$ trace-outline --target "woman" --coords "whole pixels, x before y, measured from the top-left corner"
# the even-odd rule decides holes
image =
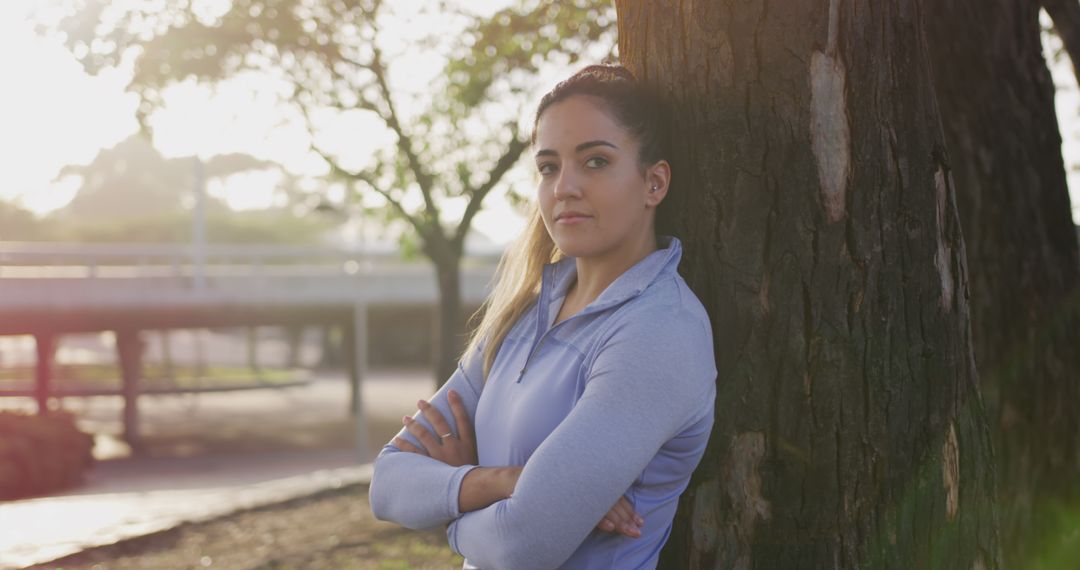
[[[499,569],[606,568],[653,568],[668,536],[678,500],[703,453],[713,422],[716,375],[710,323],[702,306],[677,272],[682,246],[677,238],[655,235],[655,211],[667,193],[671,174],[661,141],[665,126],[656,111],[659,107],[626,69],[618,66],[590,66],[558,85],[540,101],[534,124],[533,142],[540,181],[528,229],[504,256],[485,315],[454,375],[419,411],[377,457],[369,494],[374,516],[416,529],[447,523],[450,547],[466,558],[465,568]]]

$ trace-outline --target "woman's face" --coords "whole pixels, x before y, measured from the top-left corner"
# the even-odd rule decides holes
[[[652,168],[643,175],[638,162],[639,142],[610,116],[601,100],[588,96],[577,95],[552,105],[543,112],[537,125],[535,161],[540,177],[538,200],[543,221],[555,244],[567,255],[580,258],[597,257],[618,252],[628,247],[638,247],[653,235],[653,211],[666,192],[667,178],[660,179],[658,191],[649,191],[658,183]]]

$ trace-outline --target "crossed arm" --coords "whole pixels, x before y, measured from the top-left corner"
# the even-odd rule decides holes
[[[480,567],[509,568],[553,568],[563,563],[608,515],[667,440],[711,410],[716,372],[712,358],[711,338],[697,330],[671,323],[678,314],[659,314],[652,318],[639,318],[613,329],[592,363],[584,392],[568,415],[537,448],[524,467],[515,471],[475,466],[475,440],[467,444],[480,392],[479,371],[460,367],[448,381],[379,455],[370,489],[372,509],[377,517],[413,528],[426,528],[450,522],[447,532],[451,547]],[[450,389],[461,398],[451,407]],[[444,418],[454,418],[456,426],[469,428],[456,430]],[[438,437],[452,431],[459,439]],[[437,457],[463,464],[453,466]],[[665,331],[659,342],[656,330]]]
[[[396,522],[413,529],[429,528],[450,522],[464,513],[480,509],[512,496],[523,466],[478,467],[473,419],[479,398],[479,385],[471,379],[480,375],[473,366],[466,375],[464,360],[449,380],[429,401],[418,401],[419,413],[402,418],[405,426],[379,454],[370,490],[371,507],[377,519]],[[596,526],[600,531],[620,533],[635,538],[640,536],[639,528],[644,522],[625,497],[621,496]],[[449,433],[454,435],[446,438],[436,437]],[[454,419],[454,427],[445,418]]]
[[[405,429],[422,443],[422,447],[415,446],[402,436],[393,437],[392,443],[404,451],[426,455],[452,466],[469,465],[478,463],[475,438],[472,422],[459,395],[452,389],[446,394],[458,430],[454,430],[437,408],[423,400],[418,401],[418,407],[423,415],[435,429],[438,439],[422,425],[408,416],[404,416]],[[467,472],[462,479],[458,497],[459,511],[463,513],[478,510],[499,501],[511,497],[523,468],[519,466],[478,467]],[[617,532],[633,538],[641,537],[639,528],[645,521],[634,512],[632,507],[625,497],[620,496],[616,503],[597,525],[598,530],[609,532]]]

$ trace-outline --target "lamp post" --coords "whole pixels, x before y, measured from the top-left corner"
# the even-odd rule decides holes
[[[192,238],[192,244],[194,288],[198,291],[202,291],[205,287],[206,222],[205,201],[206,203],[205,173],[202,159],[196,154],[194,158],[193,187],[194,200]]]

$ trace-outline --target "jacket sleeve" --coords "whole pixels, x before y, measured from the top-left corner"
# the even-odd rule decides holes
[[[390,442],[384,446],[374,462],[372,479],[369,488],[369,500],[373,514],[377,519],[394,522],[412,529],[425,529],[444,524],[460,515],[458,504],[461,480],[476,465],[451,466],[425,455],[403,451]],[[458,429],[447,398],[448,390],[453,389],[460,395],[469,416],[473,421],[482,386],[482,345],[460,363],[452,376],[428,401],[441,412],[456,434]],[[418,409],[412,416],[434,435],[436,430]],[[423,445],[403,427],[397,436],[402,437],[423,450]]]
[[[584,393],[567,416],[538,447],[524,467],[512,496],[480,510],[465,513],[447,528],[451,548],[480,568],[556,568],[568,559],[669,439],[713,409],[716,373],[710,332],[695,320],[657,313],[614,324],[604,335],[588,372]]]

